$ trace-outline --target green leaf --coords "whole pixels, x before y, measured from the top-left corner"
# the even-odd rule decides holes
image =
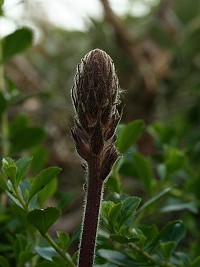
[[[98,255],[105,259],[109,261],[109,263],[113,263],[117,265],[116,266],[123,266],[129,267],[138,266],[142,266],[142,264],[140,262],[139,264],[135,261],[127,256],[127,255],[117,251],[112,250],[100,249],[97,252]]]
[[[10,267],[10,265],[7,259],[2,256],[0,256],[0,266],[3,267]]]
[[[174,253],[177,258],[178,258],[180,263],[182,263],[178,266],[182,266],[186,267],[190,266],[191,267],[191,262],[190,257],[188,253],[180,252],[179,251]]]
[[[182,221],[178,220],[176,221],[170,222],[165,226],[162,229],[159,234],[155,237],[150,246],[151,250],[152,249],[160,245],[160,243],[173,242],[177,243],[176,244],[176,245],[182,240],[185,235],[186,232],[185,227]]]
[[[20,221],[21,225],[23,225],[24,229],[25,227],[27,231],[32,232],[32,233],[36,231],[30,224],[27,220],[27,215],[25,211],[20,207],[17,205],[14,204],[10,205],[11,216],[15,218],[19,221]]]
[[[54,194],[56,192],[57,186],[58,183],[56,178],[55,178],[50,182],[39,192],[38,193],[38,199],[41,204],[44,205]],[[56,206],[59,208],[61,207]]]
[[[171,241],[167,241],[169,242],[162,243],[160,244],[163,256],[164,256],[165,260],[168,260],[175,249],[177,244],[175,243],[177,242]]]
[[[16,205],[23,209],[25,209],[23,207],[17,198],[12,195],[13,194],[9,192],[10,190],[10,188],[8,192],[7,190],[7,194]],[[13,192],[13,191],[12,190],[12,192]]]
[[[27,201],[30,201],[34,195],[38,193],[41,190],[48,184],[60,173],[61,169],[62,168],[56,167],[50,167],[42,171],[34,178],[33,182],[29,195],[29,200]]]
[[[14,160],[8,157],[4,158],[3,157],[2,164],[2,170],[4,174],[5,175],[9,178],[13,186],[16,184],[16,180],[17,168],[16,164]]]
[[[26,172],[32,160],[32,157],[25,157],[27,158],[18,159],[20,160],[16,161],[17,170],[16,179],[18,185],[20,181],[20,180],[24,178]]]
[[[123,127],[123,128],[120,134],[119,135],[116,145],[119,151],[119,152],[123,153],[127,152],[130,147],[135,144],[137,140],[142,132],[144,128],[144,122],[141,120],[136,120],[132,122]]]
[[[60,210],[55,207],[49,207],[45,209],[36,209],[28,213],[27,218],[30,223],[37,229],[39,230],[42,235],[45,235],[48,230],[55,222],[59,217],[60,215]]]
[[[113,233],[111,236],[110,234],[110,239],[119,243],[126,244],[131,243],[135,243],[133,242],[139,241],[140,238],[138,237],[133,237],[129,238],[124,236],[125,235],[116,234],[114,235]]]
[[[53,249],[55,248],[49,247],[36,247],[35,249],[38,255],[39,255],[43,258],[47,260],[52,261],[52,257],[54,256],[58,256],[58,253]]]
[[[52,258],[53,262],[55,265],[53,266],[58,267],[58,266],[61,267],[66,267],[66,263],[63,258],[57,256],[53,256]]]
[[[31,184],[30,181],[26,180],[21,180],[18,187],[18,191],[21,196],[28,205],[29,193],[31,188]],[[31,211],[35,206],[37,199],[37,198],[38,197],[34,196],[29,203],[29,207]]]
[[[0,188],[6,191],[8,191],[8,187],[4,178],[2,174],[0,172]]]
[[[134,154],[134,159],[135,167],[137,171],[139,178],[141,178],[144,183],[144,187],[145,187],[147,192],[150,192],[151,190],[153,178],[153,174],[149,163],[146,158],[144,158],[141,154],[137,153]]]
[[[131,225],[135,216],[136,212],[136,210],[138,207],[141,201],[142,200],[138,197],[132,197],[128,196],[125,200],[122,201],[122,207],[118,216],[117,224],[121,227],[127,226],[125,227],[127,227]]]
[[[144,225],[140,226],[140,229],[145,237],[146,237],[145,242],[145,248],[148,248],[152,241],[155,237],[156,236],[157,236],[159,232],[157,226],[153,224],[154,225]]]
[[[66,232],[60,231],[58,231],[57,234],[59,240],[61,245],[61,247],[64,251],[68,246],[70,241],[70,237],[69,236]]]
[[[40,170],[44,169],[44,167],[48,162],[48,160],[49,152],[47,147],[40,146],[36,146],[32,151],[33,161],[32,159],[31,166],[31,171],[35,174],[37,174]]]
[[[108,219],[109,223],[111,226],[114,231],[116,225],[116,221],[118,217],[118,216],[120,213],[122,207],[122,203],[118,203],[116,204],[112,203],[115,204],[111,206],[109,211],[108,214]]]
[[[24,27],[25,28],[18,29],[14,32],[8,35],[2,40],[3,46],[3,61],[5,61],[9,59],[19,53],[23,51],[31,45],[33,40],[33,35],[32,31],[28,28]]]
[[[162,229],[159,235],[159,239],[163,242],[174,241],[177,243],[178,243],[182,240],[185,235],[186,232],[185,227],[182,221],[179,220],[168,223],[163,229]]]

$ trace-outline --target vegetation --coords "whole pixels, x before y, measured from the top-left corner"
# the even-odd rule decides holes
[[[118,159],[105,183],[96,248],[95,267],[133,266],[170,267],[200,267],[200,235],[198,230],[200,199],[199,181],[199,159],[200,155],[199,136],[200,91],[199,74],[199,0],[193,0],[189,9],[187,0],[163,1],[152,6],[148,15],[137,18],[128,13],[124,18],[117,17],[106,0],[101,0],[105,13],[105,20],[99,21],[92,19],[87,31],[87,38],[83,32],[71,32],[58,29],[50,29],[45,25],[40,25],[44,40],[36,46],[33,45],[33,31],[25,26],[18,29],[1,40],[0,51],[0,116],[1,126],[0,145],[1,161],[0,184],[0,267],[15,267],[76,266],[78,258],[78,242],[81,230],[81,218],[78,225],[74,219],[71,232],[65,230],[66,219],[61,230],[56,229],[61,218],[72,209],[78,209],[73,200],[79,191],[73,188],[74,179],[81,185],[79,161],[74,155],[74,148],[64,118],[72,125],[70,92],[63,89],[65,82],[71,88],[76,65],[86,52],[97,47],[106,51],[114,60],[122,89],[122,102],[126,104],[122,121],[117,127],[116,148],[123,156]],[[38,72],[35,79],[27,79],[26,73],[35,67]],[[61,142],[63,138],[68,145],[68,156],[63,160],[66,155]],[[1,1],[1,14],[3,17],[3,2]],[[53,39],[54,48],[48,47]],[[63,100],[63,94],[67,94],[67,100]],[[27,65],[24,72],[19,68]],[[65,39],[70,43],[63,46]],[[24,77],[24,84],[18,77]],[[68,103],[69,108],[61,108]],[[69,166],[75,166],[69,172]],[[88,186],[84,188],[87,194]],[[27,59],[31,62],[29,66]],[[20,53],[20,57],[15,56]]]

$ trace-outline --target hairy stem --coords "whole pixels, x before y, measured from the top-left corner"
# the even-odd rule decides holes
[[[96,241],[97,231],[98,227],[100,210],[102,197],[103,193],[103,180],[99,176],[99,162],[98,158],[93,158],[88,165],[88,174],[87,193],[85,211],[83,222],[82,234],[80,243],[79,258],[78,267],[91,267],[93,266]]]

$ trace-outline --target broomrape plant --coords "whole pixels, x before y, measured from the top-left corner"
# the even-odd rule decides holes
[[[159,151],[163,152],[160,158],[155,157],[150,160],[137,151],[136,143],[144,128],[144,123],[140,120],[136,120],[126,125],[120,125],[117,138],[116,131],[122,112],[117,109],[120,103],[120,92],[118,80],[112,60],[105,52],[98,48],[87,53],[78,66],[71,93],[74,110],[74,125],[71,129],[77,152],[80,157],[86,173],[84,212],[80,237],[79,252],[71,255],[71,246],[80,234],[77,230],[70,237],[67,232],[57,231],[57,238],[52,238],[48,230],[58,219],[61,213],[61,207],[50,207],[44,208],[44,204],[56,189],[55,179],[62,169],[55,167],[48,167],[35,176],[35,172],[29,176],[27,172],[29,166],[34,167],[32,156],[15,160],[10,158],[9,154],[21,151],[21,147],[27,149],[26,142],[19,146],[9,143],[9,123],[7,113],[8,104],[5,89],[0,94],[0,102],[4,104],[4,109],[0,110],[2,129],[1,143],[4,155],[0,176],[1,200],[0,213],[0,266],[5,267],[30,267],[119,267],[142,267],[146,266],[155,267],[200,267],[199,242],[191,242],[189,252],[184,251],[180,245],[180,241],[184,238],[186,231],[184,223],[180,220],[174,220],[163,226],[160,231],[152,221],[156,221],[160,225],[167,223],[162,213],[187,210],[190,227],[195,224],[195,217],[198,213],[199,202],[194,198],[199,179],[199,172],[194,171],[188,157],[177,147],[171,147],[161,142],[167,131],[173,140],[172,131],[168,129],[167,125],[154,123],[150,127],[150,132],[155,140],[160,141]],[[140,197],[124,195],[119,176],[128,176],[139,180],[145,193],[142,205]],[[20,120],[15,122],[16,126],[13,131],[21,129],[20,136],[33,130],[30,126],[23,129]],[[9,36],[14,42],[19,33],[30,36],[30,30],[22,29]],[[36,141],[41,141],[41,133],[40,129],[35,129],[30,137]],[[110,191],[108,198],[103,202],[103,192],[106,181]],[[1,84],[5,84],[2,67],[0,74]],[[180,183],[180,173],[184,178],[184,182]],[[97,235],[97,230],[101,219],[101,228]],[[115,163],[114,172],[111,171]]]
[[[120,115],[117,109],[119,102],[119,86],[118,79],[116,75],[114,65],[110,57],[102,50],[96,49],[87,53],[78,66],[75,78],[75,84],[72,89],[72,98],[75,112],[74,121],[75,126],[71,130],[75,143],[77,152],[84,161],[87,169],[86,194],[85,208],[83,222],[82,233],[80,243],[80,248],[78,266],[82,267],[87,266],[93,266],[95,245],[101,204],[103,192],[103,186],[104,182],[111,170],[113,165],[119,156],[114,144],[116,140],[116,127],[120,119]]]

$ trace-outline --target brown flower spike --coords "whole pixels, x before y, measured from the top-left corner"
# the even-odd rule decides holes
[[[109,170],[119,155],[114,146],[114,143],[116,139],[115,129],[120,119],[120,116],[116,107],[119,103],[119,88],[118,79],[116,75],[114,65],[112,59],[103,51],[99,49],[95,49],[86,54],[77,68],[77,72],[75,78],[75,84],[72,89],[72,99],[75,111],[75,125],[72,130],[72,134],[74,138],[78,154],[86,161],[88,162],[95,156],[100,156],[102,160],[101,164],[106,160],[107,165],[109,160],[111,166],[107,166]],[[107,175],[110,173],[107,169]],[[103,180],[106,177],[102,177]]]
[[[77,67],[77,71],[75,77],[75,83],[71,91],[72,99],[75,111],[74,121],[75,125],[71,130],[75,142],[77,153],[84,159],[87,164],[88,170],[86,203],[80,247],[78,265],[80,267],[89,267],[93,266],[97,227],[98,228],[99,214],[103,191],[103,182],[109,174],[113,165],[119,156],[114,144],[116,140],[116,135],[115,130],[121,116],[116,108],[119,103],[119,85],[112,59],[103,51],[99,49],[95,49],[86,54],[79,65]]]

